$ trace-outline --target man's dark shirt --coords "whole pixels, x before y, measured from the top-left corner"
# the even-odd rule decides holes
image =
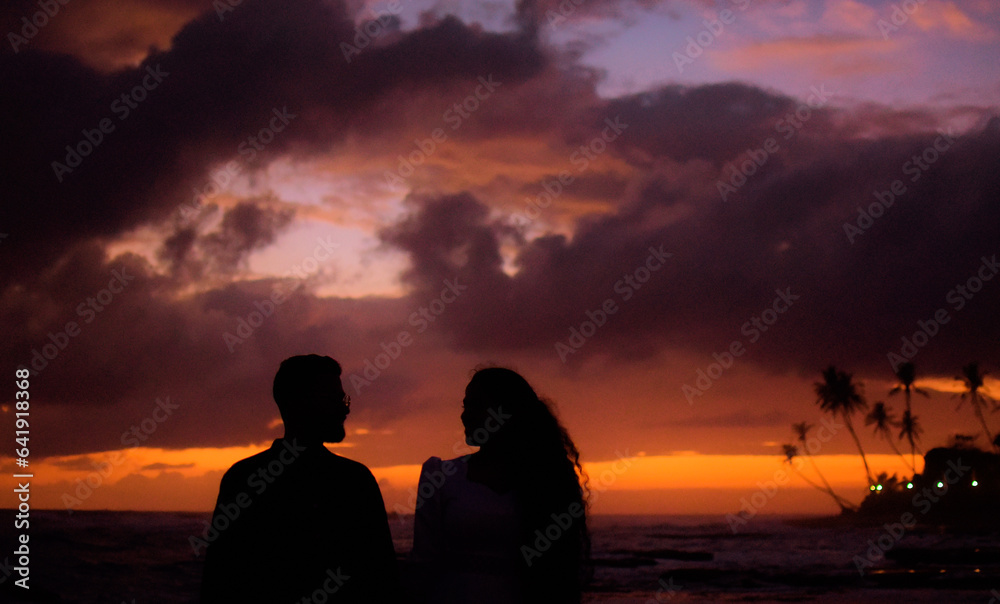
[[[395,600],[398,584],[395,556],[382,497],[376,481],[366,466],[331,453],[321,445],[304,446],[278,438],[268,450],[235,463],[223,476],[213,521],[217,536],[208,543],[202,590],[201,604],[286,604],[318,601],[379,603]]]

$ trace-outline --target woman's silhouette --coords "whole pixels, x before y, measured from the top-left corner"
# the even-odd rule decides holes
[[[545,401],[541,400],[523,377],[507,368],[487,368],[476,371],[466,389],[462,415],[467,445],[480,447],[477,453],[451,460],[432,457],[424,463],[420,478],[414,532],[413,560],[426,598],[434,603],[578,603],[588,571],[589,537],[587,529],[584,478],[578,450]]]

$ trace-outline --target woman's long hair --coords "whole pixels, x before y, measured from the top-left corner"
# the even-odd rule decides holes
[[[560,423],[547,402],[539,398],[533,389],[521,375],[507,368],[489,367],[476,370],[469,385],[494,404],[501,417],[510,416],[490,439],[502,450],[522,514],[521,554],[525,565],[525,575],[532,602],[581,602],[583,584],[590,578],[590,543],[587,525],[587,478],[580,463],[580,454],[567,431]]]

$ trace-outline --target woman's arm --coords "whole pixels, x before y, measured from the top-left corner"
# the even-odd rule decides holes
[[[443,524],[441,495],[440,490],[444,482],[445,475],[441,468],[443,461],[437,457],[431,457],[423,464],[418,482],[416,505],[415,503],[413,545],[407,564],[406,580],[418,602],[427,602],[437,583],[442,556],[442,547]]]

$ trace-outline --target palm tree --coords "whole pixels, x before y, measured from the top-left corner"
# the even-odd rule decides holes
[[[900,430],[899,439],[907,438],[916,451],[923,455],[922,451],[915,444],[923,430],[918,421],[918,417],[914,415],[913,416],[909,410],[905,410],[899,424]]]
[[[865,426],[874,424],[874,431],[877,436],[880,436],[888,442],[896,454],[902,458],[905,464],[905,458],[895,444],[890,431],[891,428],[899,425],[895,418],[891,408],[887,406],[884,402],[878,401],[872,408],[865,419]],[[915,473],[915,465],[907,464],[914,473]]]
[[[867,403],[859,391],[859,386],[853,380],[852,375],[837,369],[832,365],[822,372],[823,381],[814,383],[814,389],[817,396],[816,404],[820,405],[821,409],[834,415],[840,414],[857,446],[865,468],[869,486],[875,484],[863,450],[851,420],[854,413],[867,410]]]
[[[798,449],[795,445],[789,444],[783,444],[783,452],[786,458],[784,462],[789,464],[798,476],[800,477],[811,486],[831,496],[843,512],[856,509],[856,506],[852,503],[835,494],[831,488],[822,486],[818,484],[806,476],[794,465],[793,460],[798,454]]]
[[[962,367],[962,374],[954,379],[963,381],[966,389],[960,396],[961,399],[957,408],[961,407],[967,397],[975,413],[983,428],[987,442],[995,445],[994,438],[986,423],[983,408],[990,403],[996,405],[996,401],[982,391],[984,387],[984,378],[987,372],[979,372],[978,363],[974,362]]]
[[[895,374],[899,381],[889,392],[889,396],[899,392],[903,392],[905,396],[905,413],[909,413],[912,418],[911,401],[911,393],[916,392],[928,398],[929,396],[928,392],[913,385],[916,378],[915,367],[912,362],[907,362],[900,365]],[[915,454],[916,448],[915,443],[912,439],[912,433],[908,433],[911,450],[911,467],[915,469]]]
[[[832,493],[833,491],[831,486],[819,469],[808,448],[807,444],[808,433],[814,426],[804,421],[803,422],[792,424],[792,428],[801,444],[807,458],[818,476],[825,486],[826,490]]]

